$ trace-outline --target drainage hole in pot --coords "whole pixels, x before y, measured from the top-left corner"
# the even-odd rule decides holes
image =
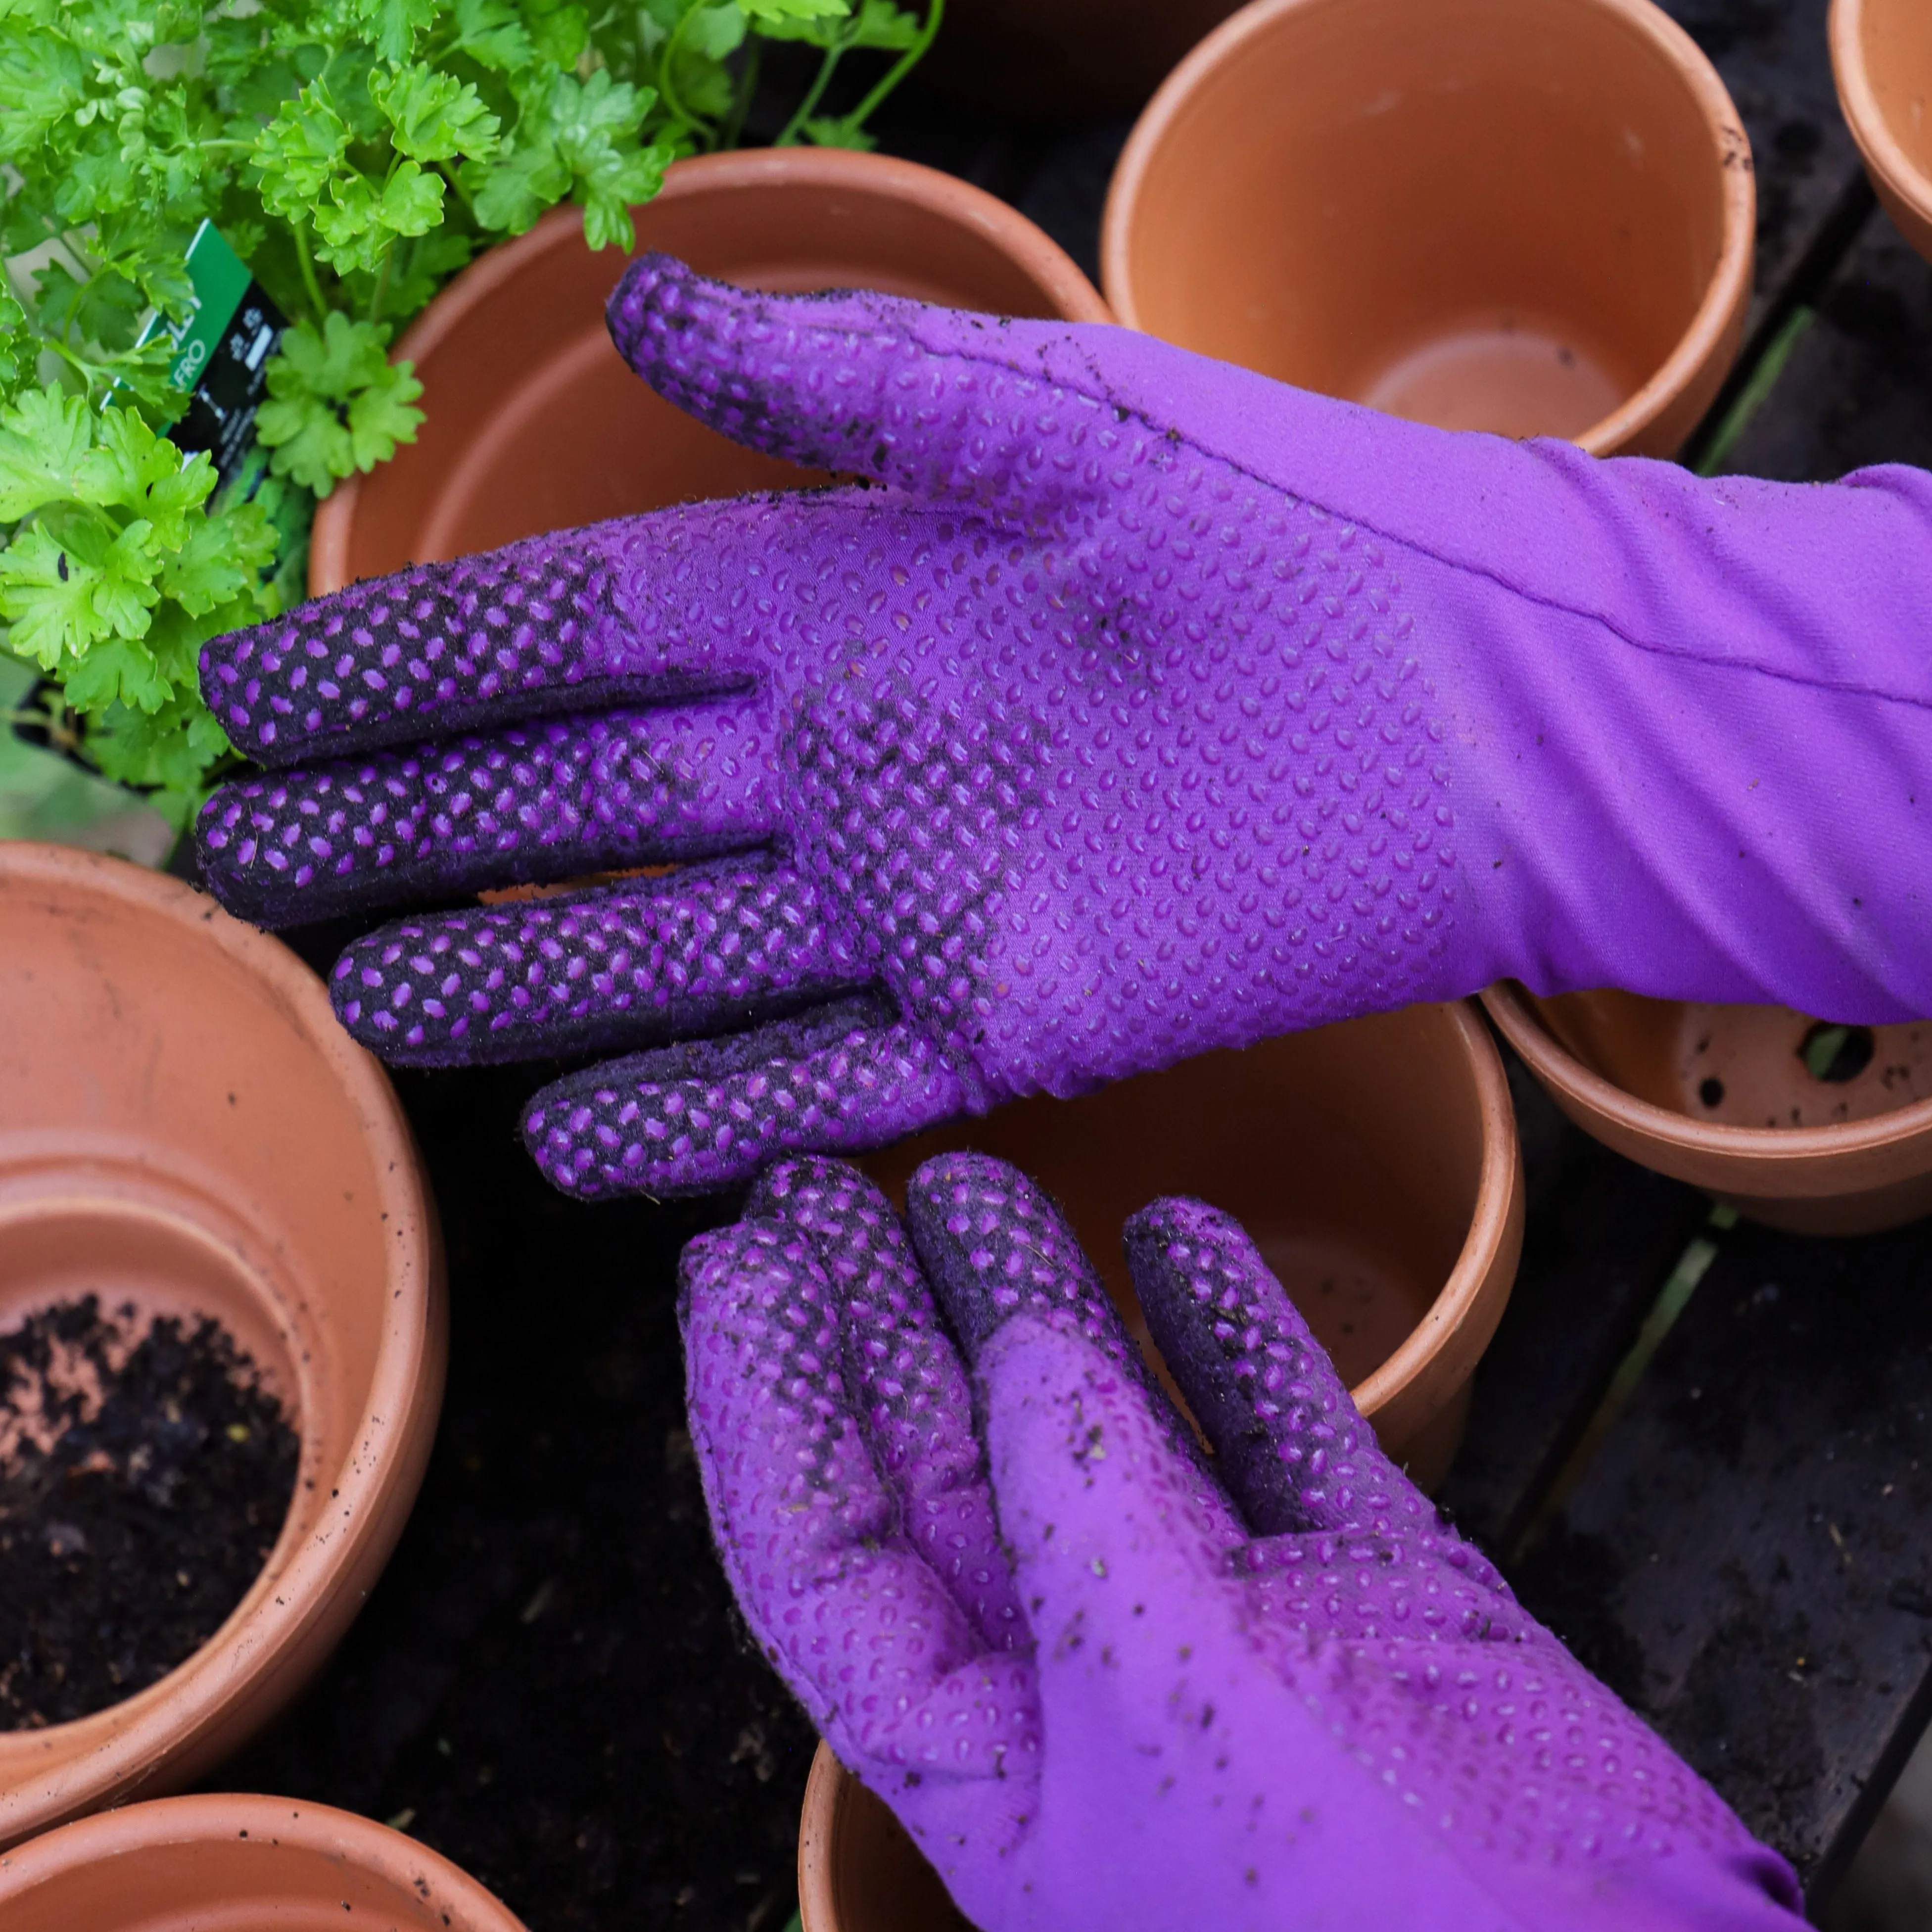
[[[1722,1081],[1714,1076],[1707,1076],[1700,1083],[1698,1088],[1699,1100],[1706,1108],[1714,1109],[1721,1105],[1725,1097],[1726,1089]]]
[[[1819,1022],[1809,1028],[1797,1050],[1812,1077],[1824,1082],[1844,1083],[1853,1080],[1868,1066],[1876,1054],[1876,1036],[1870,1028]]]
[[[31,1730],[79,1719],[120,1701],[160,1679],[212,1636],[255,1581],[278,1537],[295,1489],[300,1441],[276,1399],[260,1385],[256,1366],[213,1318],[140,1320],[130,1307],[108,1315],[92,1295],[46,1308],[0,1336],[0,1731]]]

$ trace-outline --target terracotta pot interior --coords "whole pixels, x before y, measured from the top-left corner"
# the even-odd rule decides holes
[[[1540,999],[1525,996],[1558,1042],[1586,1066],[1636,1098],[1700,1123],[1746,1128],[1818,1128],[1871,1118],[1932,1098],[1932,1021],[1871,1028],[1833,1028],[1786,1007],[1672,1002],[1609,990]]]
[[[212,1314],[252,1356],[302,1438],[296,1496],[268,1569],[230,1622],[247,1614],[287,1554],[323,1524],[333,1475],[350,1461],[390,1310],[386,1243],[400,1236],[371,1209],[382,1186],[354,1100],[294,1012],[209,936],[210,902],[157,881],[192,909],[185,921],[115,895],[116,862],[100,861],[97,872],[58,878],[0,868],[0,1327],[11,1327],[38,1309],[93,1291],[109,1309],[131,1300],[141,1316]],[[178,1672],[110,1710],[48,1731],[0,1734],[0,1798],[15,1776],[44,1777],[62,1754],[77,1759],[169,1694]]]
[[[623,364],[607,335],[603,309],[626,259],[614,250],[593,253],[567,213],[521,244],[516,268],[493,283],[490,300],[460,316],[418,360],[426,419],[416,443],[358,484],[343,582],[490,548],[528,536],[685,502],[826,482],[824,475],[742,449],[655,396]],[[748,171],[716,192],[673,184],[657,201],[635,211],[639,251],[666,250],[707,273],[757,288],[789,292],[858,286],[938,303],[1026,316],[1054,314],[1054,294],[1002,248],[985,226],[860,184],[784,179]]]
[[[886,1804],[830,1759],[827,1749],[821,1744],[806,1796],[806,1812],[809,1822],[824,1778],[832,1779],[830,1821],[825,1838],[830,1907],[829,1924],[812,1908],[818,1901],[812,1879],[802,1886],[802,1932],[970,1932],[970,1923],[955,1905],[942,1880]]]
[[[1131,302],[1109,273],[1109,292],[1128,320],[1160,337],[1306,387],[1444,427],[1576,437],[1610,414],[1660,369],[1697,314],[1724,244],[1726,194],[1701,103],[1656,44],[1610,9],[1583,0],[1309,0],[1282,11],[1195,91],[1149,160],[1124,253],[1132,265]]]
[[[1920,176],[1921,198],[1932,199],[1932,10],[1922,0],[1862,0],[1860,25],[1866,76],[1887,131]]]
[[[1242,1051],[1216,1052],[1069,1101],[1042,1096],[1010,1104],[980,1120],[952,1124],[866,1158],[864,1163],[897,1201],[919,1162],[944,1150],[968,1147],[1006,1159],[1038,1180],[1058,1199],[1132,1328],[1151,1353],[1124,1261],[1120,1230],[1130,1214],[1162,1195],[1194,1195],[1240,1220],[1352,1386],[1358,1386],[1400,1346],[1430,1308],[1460,1258],[1475,1209],[1484,1146],[1481,1111],[1465,1052],[1442,1009],[1418,1007],[1268,1041]]]
[[[317,1847],[274,1848],[239,1839],[143,1847],[73,1870],[7,1904],[8,1932],[337,1932],[366,1920],[392,1932],[449,1932],[438,1910],[404,1882],[362,1870]]]

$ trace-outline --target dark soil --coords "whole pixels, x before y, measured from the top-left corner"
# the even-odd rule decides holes
[[[80,1719],[155,1683],[213,1635],[259,1576],[286,1516],[297,1472],[299,1440],[273,1398],[256,1386],[254,1366],[216,1322],[157,1321],[129,1351],[130,1322],[105,1317],[93,1296],[48,1310],[0,1338],[0,1436],[20,1436],[0,1468],[0,1730],[31,1729]]]
[[[701,1226],[736,1218],[737,1202],[572,1203],[543,1184],[520,1144],[518,1108],[550,1067],[394,1076],[426,1155],[448,1244],[452,1355],[439,1436],[422,1496],[372,1599],[314,1693],[275,1733],[214,1774],[210,1789],[269,1790],[390,1820],[474,1874],[537,1932],[781,1932],[793,1911],[799,1807],[816,1738],[808,1722],[743,1632],[713,1549],[686,1423],[675,1298],[676,1257]]]

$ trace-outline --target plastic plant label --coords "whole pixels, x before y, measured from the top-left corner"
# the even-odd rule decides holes
[[[194,294],[187,320],[175,325],[156,314],[142,332],[144,343],[165,334],[175,345],[170,380],[191,396],[189,407],[168,431],[169,439],[186,453],[208,452],[218,476],[216,502],[259,500],[280,535],[273,574],[283,588],[284,602],[298,601],[302,594],[314,500],[300,485],[272,476],[254,434],[256,414],[266,393],[266,367],[287,325],[286,320],[212,221],[202,221],[184,258]]]
[[[266,366],[287,322],[214,225],[204,219],[190,243],[185,260],[195,295],[189,316],[178,325],[156,316],[142,333],[144,341],[165,332],[176,348],[170,380],[192,396],[189,408],[169,432],[171,440],[188,453],[208,452],[224,484],[235,478],[253,444],[254,416],[266,393]]]

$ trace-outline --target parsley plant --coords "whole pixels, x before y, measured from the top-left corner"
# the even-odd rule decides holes
[[[388,359],[392,335],[479,250],[566,200],[580,205],[592,247],[633,245],[629,207],[651,198],[675,157],[738,142],[768,41],[803,42],[820,53],[814,77],[778,140],[867,148],[866,122],[934,38],[944,0],[927,0],[922,18],[886,0],[0,0],[0,250],[8,266],[0,316],[0,645],[40,667],[60,694],[42,722],[109,776],[164,793],[158,802],[182,822],[233,755],[196,691],[196,656],[206,637],[272,614],[288,587],[265,580],[277,540],[260,503],[210,506],[214,478],[206,456],[184,459],[162,434],[188,400],[169,386],[170,343],[137,340],[149,314],[181,319],[192,299],[184,258],[197,224],[210,219],[291,320],[255,425],[278,487],[326,495],[338,481],[387,460],[422,422],[412,371]],[[896,57],[856,108],[834,116],[819,111],[839,62],[860,49]]]

